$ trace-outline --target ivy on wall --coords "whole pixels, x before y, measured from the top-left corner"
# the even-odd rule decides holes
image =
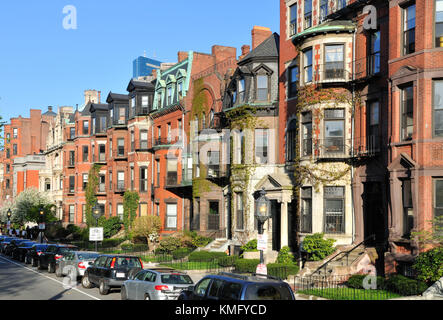
[[[95,225],[96,222],[94,217],[92,215],[92,210],[97,202],[97,198],[96,196],[99,183],[99,173],[102,165],[94,164],[91,168],[88,175],[88,181],[85,192],[86,205],[85,206],[86,212],[85,216],[88,228]]]
[[[124,209],[123,222],[124,226],[126,235],[129,235],[130,229],[131,228],[136,217],[137,210],[139,206],[140,197],[138,193],[139,192],[127,190],[124,195],[123,200],[123,211]]]

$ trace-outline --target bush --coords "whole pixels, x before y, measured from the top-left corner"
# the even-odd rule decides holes
[[[214,240],[211,238],[206,237],[198,235],[196,235],[192,237],[192,245],[197,248],[197,247],[201,248],[206,246]]]
[[[258,251],[257,248],[257,239],[252,239],[254,240],[251,240],[245,245],[241,247],[241,250],[245,252],[254,252]]]
[[[426,291],[428,287],[426,283],[422,281],[418,280],[411,279],[401,275],[391,275],[386,281],[386,290],[406,296],[419,295]]]
[[[189,248],[180,248],[172,252],[173,259],[175,260],[179,260],[184,258],[190,254],[192,250]]]
[[[134,247],[134,245],[132,244],[122,244],[121,247],[122,250],[125,251],[132,251]]]
[[[346,284],[349,288],[361,289],[365,289],[363,285],[363,282],[367,275],[352,275],[348,280]],[[386,286],[385,280],[382,276],[378,276],[376,277],[377,283],[377,289],[380,290],[384,290]]]
[[[123,251],[136,252],[143,252],[148,251],[148,245],[146,244],[124,244],[120,246]]]
[[[217,258],[218,265],[222,267],[233,267],[238,259],[241,258],[238,256],[229,256],[225,257],[222,257],[218,259]]]
[[[200,262],[204,262],[202,261],[209,262],[218,259],[223,258],[228,256],[225,252],[219,252],[199,251],[195,251],[197,252],[192,252],[189,256],[188,260],[191,262],[195,261]]]
[[[113,239],[104,239],[102,242],[102,247],[105,248],[110,248],[119,246],[122,242],[126,241],[126,238],[117,238]]]
[[[315,234],[306,236],[303,241],[302,246],[303,250],[308,253],[310,261],[318,261],[322,260],[333,253],[336,250],[333,246],[336,240],[332,239],[323,239],[324,235],[323,233],[317,233]]]
[[[278,264],[294,264],[295,262],[293,254],[291,252],[289,247],[287,246],[286,246],[282,248],[281,249],[278,254],[277,261]]]
[[[102,216],[99,220],[99,226],[104,228],[103,229],[104,238],[110,238],[114,236],[120,231],[122,227],[122,223],[119,217],[112,217],[108,219],[106,217]]]
[[[161,240],[158,247],[155,252],[161,254],[166,253],[168,254],[182,247],[182,242],[179,238],[172,236],[167,237]]]
[[[268,275],[280,278],[284,280],[288,278],[289,275],[296,275],[299,271],[299,266],[292,263],[275,263],[271,264],[268,264],[267,267]]]
[[[426,252],[420,253],[415,262],[413,266],[414,270],[416,270],[418,279],[430,283],[435,282],[443,277],[443,247],[439,247],[434,249],[433,249]]]
[[[255,273],[257,268],[258,264],[260,264],[260,260],[258,259],[239,259],[237,260],[236,260],[234,265],[235,267],[235,271],[239,272],[254,273]]]

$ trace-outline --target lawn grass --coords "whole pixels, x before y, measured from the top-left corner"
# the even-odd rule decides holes
[[[189,262],[169,263],[162,263],[161,266],[173,268],[179,270],[206,270],[223,268],[216,263],[212,262],[201,261],[203,262]]]
[[[324,288],[322,289],[312,289],[297,291],[297,293],[316,296],[332,300],[384,300],[396,298],[401,297],[401,295],[384,290],[371,290],[348,288]]]

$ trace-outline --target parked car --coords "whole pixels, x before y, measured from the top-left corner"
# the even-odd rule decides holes
[[[34,241],[30,241],[28,240],[21,243],[16,247],[12,250],[12,255],[11,255],[13,259],[18,260],[21,262],[24,262],[27,251],[32,248],[32,247],[35,243]]]
[[[12,240],[17,238],[13,237],[5,237],[1,240],[0,241],[0,253],[3,253],[5,248],[6,248],[6,247],[11,241]]]
[[[25,256],[25,264],[31,264],[32,267],[37,267],[38,265],[39,256],[47,249],[48,245],[49,244],[41,244],[37,243],[32,246],[28,251]]]
[[[11,255],[10,250],[11,250],[10,247],[11,243],[13,244],[17,241],[21,241],[21,239],[15,238],[11,238],[8,240],[4,240],[2,243],[2,253],[6,256],[7,256]],[[7,237],[6,239],[8,239]]]
[[[135,256],[117,255],[101,255],[96,259],[92,265],[88,267],[82,279],[82,286],[85,288],[91,288],[98,285],[100,294],[105,295],[109,293],[110,289],[115,288],[120,288],[129,277],[133,276],[143,269],[143,265],[141,259]]]
[[[49,244],[45,251],[39,255],[38,264],[38,269],[47,269],[50,274],[55,272],[56,261],[64,257],[64,255],[72,251],[79,250],[76,246],[69,245],[65,245]]]
[[[296,300],[292,290],[288,284],[280,279],[268,276],[258,275],[254,274],[250,276],[226,273],[221,273],[218,275],[210,275],[205,277],[197,283],[194,287],[190,287],[182,292],[177,300],[266,300]]]
[[[142,270],[135,275],[123,283],[121,290],[121,300],[176,300],[182,291],[190,286],[194,285],[194,283],[190,276],[185,273],[169,268],[153,268],[146,270]]]
[[[79,276],[83,276],[87,268],[92,265],[99,255],[98,253],[94,252],[71,251],[65,254],[63,258],[57,260],[55,270],[56,276],[59,277],[66,275],[70,276],[70,278],[76,280]]]

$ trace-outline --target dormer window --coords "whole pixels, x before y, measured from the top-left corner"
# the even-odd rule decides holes
[[[159,92],[157,92],[157,109],[160,109],[162,106],[162,94],[159,90]]]
[[[261,101],[268,101],[269,99],[269,79],[267,75],[258,75],[256,78],[256,86],[257,84],[256,93],[256,100]]]
[[[237,88],[238,94],[238,101],[240,102],[244,102],[245,100],[245,81],[244,79],[240,79],[238,82],[238,90]]]
[[[149,96],[142,96],[142,114],[148,114],[149,110]]]
[[[183,98],[183,82],[179,82],[177,86],[178,96],[178,98],[179,100]]]
[[[171,86],[167,88],[167,105],[171,105],[172,103],[172,86]]]
[[[132,115],[133,116],[137,115],[136,114],[136,98],[135,96],[131,99]]]

